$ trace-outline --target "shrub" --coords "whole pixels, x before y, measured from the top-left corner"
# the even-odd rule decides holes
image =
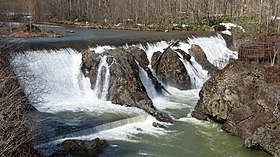
[[[31,135],[25,126],[26,120],[26,114],[32,107],[28,102],[28,101],[24,95],[23,91],[21,87],[17,81],[17,77],[15,75],[13,71],[13,67],[9,64],[9,55],[3,51],[4,47],[0,48],[0,112],[2,116],[0,118],[0,157],[23,157],[38,156],[33,148],[32,141],[32,137]]]

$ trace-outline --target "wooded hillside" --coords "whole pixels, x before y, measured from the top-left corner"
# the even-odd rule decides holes
[[[278,16],[280,12],[279,6],[280,2],[279,0],[8,0],[0,0],[0,10],[3,13],[22,13],[32,15],[34,16],[36,20],[44,20],[54,18],[65,20],[87,21],[99,23],[126,23],[128,22],[136,24],[159,24],[157,25],[166,24],[188,24],[190,21],[198,23],[207,23],[211,25],[214,17],[222,20],[242,17],[258,19],[260,23],[264,22],[268,19],[273,20],[273,18]]]

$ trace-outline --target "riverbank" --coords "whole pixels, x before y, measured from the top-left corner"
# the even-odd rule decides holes
[[[26,115],[31,111],[36,109],[29,103],[23,92],[23,87],[21,87],[17,81],[18,79],[13,71],[13,67],[9,63],[10,56],[2,51],[0,45],[0,115],[1,113],[0,120],[0,156],[4,156],[8,157],[12,156],[25,157],[31,157],[29,156],[35,157],[39,156],[33,148],[32,140],[32,136],[29,131],[25,126],[27,119]]]
[[[4,39],[19,38],[36,38],[41,37],[60,38],[66,35],[65,34],[59,33],[52,30],[42,30],[42,29],[38,27],[38,25],[31,23],[33,24],[25,23],[0,23],[0,39]]]
[[[245,141],[246,147],[256,149],[262,149],[275,156],[276,157],[280,155],[280,141],[278,137],[280,136],[280,128],[278,127],[280,124],[279,118],[280,92],[279,88],[280,84],[280,69],[279,65],[272,66],[268,64],[252,62],[244,62],[236,61],[226,67],[226,68],[219,72],[207,81],[200,92],[200,99],[191,115],[198,119],[205,120],[210,119],[223,125],[223,129],[232,134],[242,137]]]

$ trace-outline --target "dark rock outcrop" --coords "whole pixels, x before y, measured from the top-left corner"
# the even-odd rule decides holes
[[[152,63],[154,63],[154,67],[153,67],[156,71],[157,75],[161,78],[164,83],[177,88],[181,90],[191,89],[192,85],[191,86],[191,81],[187,71],[184,66],[184,65],[180,60],[180,56],[175,52],[171,49],[167,49],[162,55],[156,52],[152,58]]]
[[[69,155],[73,157],[97,157],[102,153],[105,148],[109,146],[109,145],[105,140],[101,140],[98,138],[97,138],[92,141],[73,140],[67,140],[63,142],[60,146],[63,149],[61,150],[56,152],[51,155],[51,157],[62,157],[69,156]]]
[[[101,59],[98,54],[90,52],[91,51],[87,51],[82,54],[82,70],[85,76],[90,78],[91,86],[93,89],[95,86],[95,85],[97,77],[97,72],[99,64],[99,63]]]
[[[189,63],[191,59],[191,55],[190,55],[184,51],[180,49],[176,49],[175,51],[181,54],[185,60],[186,59]]]
[[[172,122],[171,118],[166,114],[160,112],[155,109],[153,105],[151,100],[147,94],[146,90],[140,79],[139,74],[139,66],[140,66],[147,70],[149,76],[153,77],[151,73],[147,67],[149,62],[143,49],[132,47],[128,49],[121,49],[109,50],[101,54],[96,54],[91,52],[87,52],[83,53],[83,62],[82,69],[86,77],[89,77],[90,79],[92,89],[96,88],[95,87],[98,71],[98,67],[102,56],[107,56],[107,62],[110,67],[110,77],[108,89],[108,93],[105,100],[108,100],[115,104],[118,104],[126,106],[131,106],[139,108],[144,110],[150,114],[154,116],[161,121]],[[161,86],[154,77],[150,79],[152,79],[156,89],[161,92]],[[102,78],[105,78],[105,72],[102,72]]]
[[[155,65],[156,62],[161,55],[162,53],[159,51],[155,52],[154,52],[152,56],[151,63],[151,65]]]
[[[200,46],[193,44],[192,44],[190,49],[189,50],[190,55],[195,58],[196,62],[200,64],[201,65],[203,69],[207,70],[210,75],[213,76],[218,70],[218,68],[211,64],[208,60],[204,52],[201,48]]]
[[[139,62],[132,54],[139,53],[146,53],[139,49],[136,52],[135,49],[130,49],[126,50],[122,49],[118,49],[116,50],[107,51],[104,55],[108,55],[108,64],[110,64],[110,75],[109,96],[109,100],[117,104],[121,104],[129,106],[132,105],[139,108],[152,107],[152,101],[148,96],[145,88],[141,82],[139,75],[139,69],[136,60],[140,63],[138,64],[144,63],[144,61]],[[142,60],[148,59],[146,57],[141,59]],[[142,55],[137,55],[140,56]]]
[[[252,148],[260,148],[275,156],[280,156],[280,138],[279,140],[280,132],[280,87],[280,67],[278,66],[271,67],[270,65],[266,65],[255,63],[238,62],[238,63],[228,65],[226,68],[219,72],[213,77],[205,83],[199,94],[200,98],[197,105],[191,115],[201,120],[211,119],[223,124],[222,128],[227,131],[235,135],[242,137],[245,141],[245,146]]]

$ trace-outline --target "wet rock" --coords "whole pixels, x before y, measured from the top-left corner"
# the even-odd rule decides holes
[[[191,58],[191,55],[188,54],[184,51],[180,49],[176,49],[175,51],[181,54],[185,60],[186,59],[188,62],[192,63],[190,62]]]
[[[154,121],[152,125],[157,128],[165,128],[167,127],[159,123],[155,122]]]
[[[156,110],[152,108],[148,108],[150,109],[144,109],[146,112],[153,116],[159,121],[164,122],[173,123],[173,121],[171,117],[167,114]]]
[[[190,55],[195,58],[196,62],[200,64],[204,70],[207,70],[210,75],[213,76],[218,70],[218,68],[211,64],[208,60],[204,52],[201,48],[200,46],[193,44],[192,44],[190,49],[189,50]]]
[[[182,63],[179,58],[180,58],[178,54],[172,50],[171,49],[167,49],[165,53],[161,56],[159,56],[160,58],[159,60],[157,57],[158,62],[154,61],[155,65],[153,68],[156,70],[157,75],[161,78],[164,83],[177,88],[181,90],[191,89],[192,85],[191,84],[190,78],[187,71]],[[160,55],[157,53],[153,54],[155,55]],[[153,57],[153,59],[156,59],[156,57]]]
[[[62,146],[65,152],[66,152],[72,156],[80,157],[85,156],[83,157],[89,156],[89,152],[85,145],[85,142],[80,140],[67,140],[62,143]]]
[[[97,138],[92,141],[73,140],[67,140],[62,143],[61,146],[63,149],[63,150],[55,152],[53,155],[50,156],[54,157],[63,157],[67,156],[78,157],[97,157],[102,153],[105,148],[109,146],[109,145],[105,140],[101,140],[98,138]]]
[[[152,56],[151,63],[151,65],[155,65],[156,62],[161,55],[162,53],[159,51],[155,52],[154,52]]]
[[[128,53],[130,53],[126,55],[130,55],[139,63],[140,67],[143,67],[144,68],[148,66],[149,64],[148,57],[147,59],[146,53],[145,51],[136,47],[132,47],[128,49]]]
[[[279,112],[280,92],[279,85],[280,87],[280,68],[276,66],[272,67],[257,63],[238,62],[234,64],[229,65],[223,70],[218,72],[209,80],[205,83],[199,94],[200,98],[191,116],[204,120],[211,119],[223,124],[222,128],[227,131],[235,135],[242,137],[245,141],[245,145],[250,148],[262,149],[276,156],[280,155],[279,149],[280,143],[280,128],[277,126],[280,126]]]
[[[101,59],[101,57],[97,54],[93,52],[88,51],[84,51],[82,57],[82,71],[86,77],[90,78],[91,86],[93,88],[95,87],[95,83],[96,83],[98,67]]]
[[[4,116],[2,112],[0,112],[0,120],[4,118]]]
[[[143,69],[147,72],[148,77],[150,78],[153,83],[155,90],[160,94],[164,93],[163,92],[163,91],[168,94],[171,95],[167,89],[156,79],[158,78],[155,78],[150,68],[147,67]]]
[[[139,49],[136,53],[135,48],[126,50],[124,49],[120,49],[108,51],[103,55],[108,55],[108,57],[112,58],[112,62],[109,61],[110,67],[110,73],[109,94],[108,100],[109,100],[116,104],[131,105],[139,108],[152,107],[152,101],[148,96],[145,88],[143,85],[139,76],[139,70],[137,62],[141,65],[145,65],[147,58],[146,56],[140,60],[138,57],[142,55],[135,55],[137,54],[132,55],[130,54],[137,53],[146,53]]]
[[[130,107],[136,107],[144,110],[154,116],[158,119],[162,121],[170,121],[171,118],[167,115],[161,114],[154,115],[153,113],[157,112],[153,105],[151,100],[147,94],[147,92],[139,76],[139,66],[143,67],[144,70],[146,70],[154,85],[158,92],[161,93],[162,87],[157,80],[153,77],[152,73],[148,67],[149,62],[146,56],[146,53],[141,49],[133,47],[126,49],[119,48],[121,49],[109,50],[101,54],[97,54],[90,52],[83,52],[83,61],[82,70],[86,77],[89,77],[91,84],[91,88],[94,89],[96,85],[99,64],[102,56],[107,56],[107,62],[109,66],[110,72],[109,83],[107,96],[106,94],[105,99],[110,101],[115,104],[118,104]],[[101,71],[102,82],[105,82],[106,74],[104,67]]]

